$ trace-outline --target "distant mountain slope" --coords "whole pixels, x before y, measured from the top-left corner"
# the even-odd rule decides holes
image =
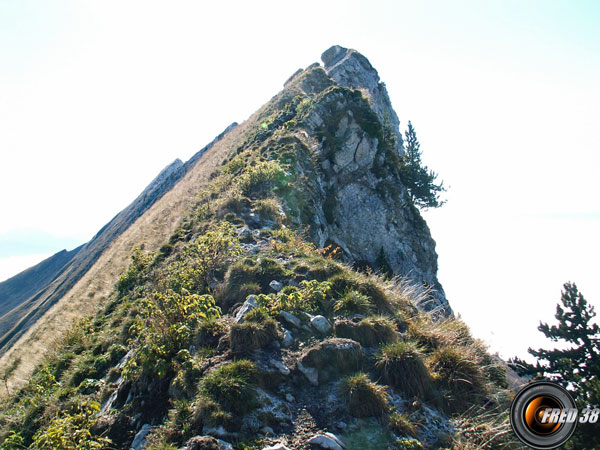
[[[207,181],[211,171],[228,153],[222,148],[231,148],[232,135],[238,140],[244,128],[233,123],[185,163],[174,163],[165,169],[133,203],[109,222],[64,268],[62,273],[39,292],[25,301],[0,319],[14,324],[8,332],[4,333],[0,342],[0,372],[17,363],[10,385],[19,386],[26,382],[34,367],[52,347],[53,343],[70,327],[73,321],[87,314],[92,314],[108,297],[121,272],[127,265],[132,249],[138,245],[150,250],[157,249],[172,233],[181,220],[183,214]]]
[[[0,283],[0,318],[20,304],[23,300],[28,298],[49,283],[53,281],[56,277],[78,252],[82,246],[70,251],[63,250],[55,254],[32,267]],[[0,327],[0,335],[3,331]]]
[[[74,286],[98,259],[108,246],[167,192],[192,168],[211,145],[223,136],[219,135],[213,142],[199,151],[185,165],[179,158],[161,171],[158,175],[131,204],[112,219],[86,244],[70,252],[60,252],[38,265],[23,272],[0,284],[0,356],[61,298]]]

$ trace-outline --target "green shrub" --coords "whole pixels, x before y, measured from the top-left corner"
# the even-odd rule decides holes
[[[247,167],[237,179],[237,185],[244,195],[257,195],[278,186],[282,186],[285,182],[285,172],[278,162],[274,161],[259,161],[256,165]]]
[[[135,357],[130,359],[126,364],[123,373],[129,380],[136,377],[140,370],[160,377],[164,377],[171,372],[172,366],[171,358],[182,348],[187,348],[191,344],[194,331],[201,321],[220,318],[220,312],[212,296],[192,294],[183,295],[170,290],[165,293],[155,292],[148,299],[140,299],[143,317],[136,321],[133,326],[137,329],[136,334],[140,336],[141,344],[136,353]]]
[[[407,395],[417,397],[423,399],[429,396],[431,389],[431,379],[423,360],[423,356],[421,351],[414,342],[408,341],[398,341],[384,346],[376,356],[376,366],[379,370],[385,382],[399,389]]]
[[[201,321],[196,330],[193,340],[194,345],[201,347],[216,347],[220,338],[227,332],[227,325],[215,318],[211,318],[209,319],[205,319]]]
[[[165,267],[163,271],[167,281],[160,284],[165,286],[165,290],[170,289],[181,294],[203,291],[214,281],[217,275],[221,276],[230,259],[241,254],[241,250],[237,236],[233,227],[230,223],[225,221],[218,224],[209,226],[207,230],[192,242],[188,242],[178,254],[178,258]]]
[[[389,409],[387,395],[384,388],[370,380],[367,374],[362,373],[357,374],[343,379],[341,385],[341,393],[348,403],[350,415],[359,418],[375,416],[379,417],[386,413]]]
[[[38,431],[33,438],[33,447],[37,450],[98,450],[103,449],[112,444],[110,440],[97,436],[93,436],[90,431],[91,425],[95,422],[97,413],[100,410],[98,402],[85,401],[74,404],[72,410],[59,415],[50,422],[48,426]]]
[[[145,254],[137,246],[130,257],[131,261],[129,267],[121,275],[117,283],[117,290],[122,295],[133,287],[141,282],[140,279],[152,262],[154,258],[154,254]]]
[[[369,298],[365,295],[355,290],[349,290],[338,300],[335,303],[333,308],[336,313],[351,314],[367,314],[373,307],[373,306]]]
[[[300,311],[310,313],[316,312],[320,309],[326,309],[326,301],[328,298],[330,290],[330,283],[326,282],[319,282],[315,280],[303,280],[300,284],[299,289],[291,291],[289,290],[282,290],[277,295],[273,294],[267,295],[261,293],[258,297],[258,303],[272,314],[276,314],[282,310],[289,311]]]
[[[201,392],[213,400],[224,409],[234,414],[243,414],[253,409],[256,405],[256,396],[254,386],[256,382],[257,371],[255,364],[248,360],[239,360],[234,362],[228,363],[211,370],[203,379],[201,383]]]
[[[227,426],[232,422],[233,418],[232,414],[223,410],[223,409],[219,403],[205,393],[201,392],[196,397],[194,401],[194,414],[192,418],[192,428],[200,431],[205,426]]]

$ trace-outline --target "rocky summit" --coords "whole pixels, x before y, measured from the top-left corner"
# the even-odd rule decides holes
[[[464,322],[454,316],[437,277],[435,244],[415,202],[406,170],[410,154],[385,87],[366,57],[354,50],[333,46],[322,54],[323,65],[316,63],[293,74],[280,92],[243,123],[233,125],[185,164],[178,163],[174,175],[144,207],[135,209],[136,221],[124,223],[67,293],[1,358],[0,371],[5,397],[0,416],[0,449],[268,450],[303,449],[475,449],[520,448],[509,438],[507,413],[510,396],[504,367],[470,333]],[[74,324],[65,327],[65,311]]]

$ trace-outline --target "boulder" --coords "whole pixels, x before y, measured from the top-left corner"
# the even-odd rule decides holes
[[[329,432],[326,432],[315,435],[308,440],[307,443],[313,445],[318,446],[325,449],[334,450],[344,450],[345,446],[340,438]]]
[[[318,315],[311,318],[310,322],[312,327],[322,334],[325,335],[331,333],[332,327],[328,320],[322,315]]]

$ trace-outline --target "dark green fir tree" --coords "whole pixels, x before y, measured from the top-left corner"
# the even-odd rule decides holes
[[[536,364],[530,364],[518,358],[511,359],[510,365],[522,375],[553,381],[563,386],[572,394],[581,413],[586,408],[600,407],[600,328],[594,321],[595,314],[594,307],[587,302],[574,283],[566,283],[563,287],[561,302],[557,305],[555,317],[558,323],[554,325],[540,323],[538,329],[553,342],[561,343],[560,348],[536,350],[529,348],[528,352],[537,359]],[[600,448],[600,433],[598,432],[600,424],[579,424],[573,437],[564,448],[581,450]]]
[[[442,182],[436,184],[437,174],[422,164],[420,145],[412,124],[409,120],[403,144],[405,153],[400,166],[400,175],[414,204],[420,208],[436,208],[443,205],[445,201],[440,200],[440,194],[446,191]]]

